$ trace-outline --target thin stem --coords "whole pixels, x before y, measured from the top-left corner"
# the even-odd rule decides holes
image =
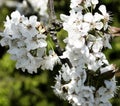
[[[54,0],[48,0],[48,9],[49,17],[49,21],[50,25],[54,20],[55,22],[56,17],[54,7]]]
[[[31,4],[28,0],[26,0],[26,2],[30,9],[34,10],[33,6]]]
[[[58,20],[57,20],[54,8],[54,0],[48,0],[48,9],[49,19],[49,23],[50,31],[52,29],[54,31],[58,31],[59,30],[60,31],[61,30],[63,26],[62,27],[62,22]]]

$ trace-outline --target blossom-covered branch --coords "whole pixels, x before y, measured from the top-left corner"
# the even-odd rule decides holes
[[[109,25],[110,17],[109,13],[108,13],[105,5],[99,5],[99,0],[71,0],[70,7],[70,15],[61,14],[60,16],[61,20],[57,20],[54,9],[54,0],[39,0],[41,1],[35,0],[36,1],[27,0],[27,4],[36,11],[39,10],[39,13],[42,18],[34,15],[28,17],[24,15],[21,15],[19,11],[14,11],[11,15],[6,17],[5,26],[3,33],[1,33],[2,38],[0,42],[2,46],[8,46],[9,48],[8,53],[10,53],[13,60],[16,60],[16,69],[20,68],[24,71],[28,70],[28,73],[36,73],[39,68],[43,70],[49,70],[53,71],[56,64],[58,64],[61,66],[58,74],[55,78],[56,83],[53,87],[55,94],[59,95],[62,98],[66,100],[74,106],[112,106],[109,100],[113,97],[117,87],[116,88],[115,72],[116,70],[114,65],[109,63],[104,53],[103,54],[103,49],[107,48],[112,49],[110,42],[111,36],[117,34],[120,32],[119,28],[114,28]],[[61,29],[65,30],[68,35],[64,40],[65,46],[64,50],[61,49],[59,43],[59,39],[57,38],[57,34]],[[55,48],[51,43],[51,41],[49,41],[49,37],[54,42]],[[38,3],[37,7],[35,3]],[[49,11],[47,14],[47,9]]]
[[[71,6],[70,14],[69,16],[62,14],[61,13],[61,18],[63,21],[63,29],[67,31],[68,33],[68,37],[63,41],[66,43],[66,47],[61,58],[68,58],[72,64],[73,67],[71,69],[67,64],[63,64],[61,70],[59,71],[59,75],[56,76],[56,83],[54,87],[53,87],[56,94],[60,96],[62,98],[69,101],[73,106],[112,106],[108,99],[112,98],[116,89],[116,83],[114,75],[115,73],[115,69],[114,65],[110,65],[105,56],[103,52],[102,53],[103,48],[112,48],[109,42],[111,35],[108,31],[109,27],[109,23],[110,17],[108,13],[107,12],[105,5],[100,5],[98,9],[98,12],[94,12],[94,9],[97,10],[97,6],[96,5],[100,2],[97,0],[71,0],[70,8]]]

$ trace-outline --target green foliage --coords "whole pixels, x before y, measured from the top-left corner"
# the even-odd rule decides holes
[[[60,105],[66,104],[66,102],[60,101],[54,94],[51,87],[54,82],[53,82],[55,74],[52,76],[49,74],[52,72],[47,71],[43,71],[39,70],[39,74],[35,74],[31,75],[27,73],[25,73],[20,70],[16,70],[15,67],[15,62],[11,60],[10,59],[10,55],[6,53],[1,59],[0,62],[0,106],[56,106],[59,101],[60,103]],[[68,105],[69,104],[65,105],[68,106]]]
[[[67,37],[67,32],[65,30],[61,30],[61,31],[57,33],[57,37],[59,40],[59,44],[61,48],[65,48],[65,44],[63,40]]]

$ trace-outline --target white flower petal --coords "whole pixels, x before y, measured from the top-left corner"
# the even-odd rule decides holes
[[[106,6],[105,5],[101,5],[99,8],[100,12],[104,15],[107,13],[106,8]]]
[[[86,13],[84,16],[84,21],[86,22],[90,22],[90,24],[93,20],[93,16],[92,13]]]

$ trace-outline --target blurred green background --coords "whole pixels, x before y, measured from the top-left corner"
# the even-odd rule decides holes
[[[51,87],[52,86],[54,85],[54,79],[55,75],[57,72],[57,67],[54,72],[47,71],[43,71],[39,70],[40,71],[36,74],[31,75],[27,73],[24,73],[20,70],[16,70],[15,67],[15,62],[11,60],[10,59],[10,55],[6,53],[7,49],[6,47],[1,47],[0,45],[0,106],[72,106],[68,103],[60,99],[55,95],[54,95],[53,91]],[[120,27],[120,0],[101,0],[101,3],[103,3],[107,6],[107,10],[109,11],[112,17],[112,21],[110,24],[114,26]],[[106,50],[105,53],[109,61],[109,62],[115,64],[120,70],[120,37],[116,37],[111,41],[113,49],[111,50]],[[55,0],[55,10],[58,17],[59,17],[59,14],[62,13],[68,14],[69,12],[69,0]],[[4,27],[3,26],[3,22],[5,21],[5,17],[11,13],[16,8],[9,8],[4,5],[0,7],[0,31],[2,31]],[[114,106],[120,106],[120,89],[118,89],[116,94],[115,95],[115,96],[111,101],[113,105]],[[58,36],[60,39],[64,38],[63,33],[64,32],[60,32],[58,35]],[[120,77],[116,77],[117,82],[118,80],[117,85],[120,86]]]

